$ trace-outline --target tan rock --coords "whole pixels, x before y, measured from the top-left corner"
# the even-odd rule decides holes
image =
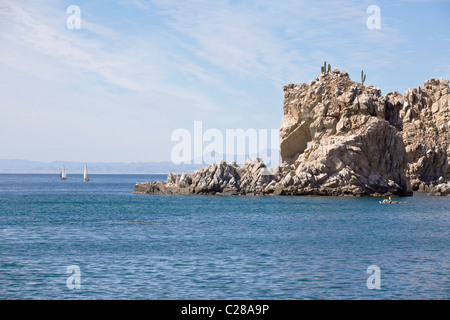
[[[429,190],[438,183],[441,187],[432,189],[434,194],[445,194],[447,189],[442,186],[450,180],[450,92],[449,81],[431,79],[425,82],[423,88],[408,89],[403,96],[395,91],[382,96],[380,89],[351,81],[347,73],[335,69],[331,72],[319,75],[315,81],[296,85],[290,84],[284,87],[284,113],[280,128],[280,152],[282,160],[281,166],[268,170],[261,159],[247,159],[242,166],[222,161],[192,173],[179,175],[169,174],[166,182],[137,183],[134,193],[167,194],[293,195],[411,195],[413,190]]]

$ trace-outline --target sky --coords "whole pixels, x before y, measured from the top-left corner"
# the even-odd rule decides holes
[[[278,129],[283,115],[283,86],[292,83],[307,83],[318,76],[323,61],[348,72],[352,80],[359,82],[362,68],[367,76],[365,84],[379,87],[383,94],[419,86],[430,77],[450,79],[450,1],[328,1],[202,0],[182,1],[166,0],[72,1],[48,0],[0,0],[0,159],[25,159],[37,161],[133,162],[169,161],[176,142],[170,140],[174,131],[181,128],[194,133],[194,121],[201,121],[203,130],[214,129],[224,132],[228,129]],[[372,16],[366,9],[373,4],[380,8],[380,29],[369,29],[366,22]],[[80,28],[69,28],[67,24],[73,13],[66,8],[75,4],[80,10]]]

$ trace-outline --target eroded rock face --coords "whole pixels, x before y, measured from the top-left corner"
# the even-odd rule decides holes
[[[411,188],[405,174],[407,167],[407,155],[401,134],[386,118],[385,98],[381,95],[381,91],[373,86],[365,87],[361,84],[351,81],[347,73],[334,70],[330,73],[323,74],[309,84],[291,85],[285,86],[284,112],[280,133],[280,148],[284,176],[281,180],[282,185],[309,190],[317,190],[321,193],[336,195],[348,194],[359,195],[390,194],[406,195],[411,193]],[[307,150],[305,141],[312,143]],[[295,182],[290,181],[292,176],[298,178]]]
[[[260,158],[248,159],[242,166],[238,167],[234,161],[227,165],[227,161],[222,161],[218,164],[212,164],[191,174],[183,174],[181,175],[169,174],[166,182],[142,183],[137,183],[134,193],[166,194],[203,194],[246,195],[264,195],[270,193],[269,188],[275,185],[277,178],[276,174],[277,168],[272,169],[272,174]]]
[[[429,195],[440,196],[450,196],[450,181],[449,183],[445,183],[439,184],[435,186],[431,187],[431,189]]]
[[[422,88],[407,90],[403,96],[396,91],[382,96],[380,89],[351,81],[347,73],[336,69],[329,73],[322,74],[314,81],[297,85],[291,84],[284,87],[284,113],[280,130],[280,150],[282,164],[269,172],[261,159],[249,159],[240,167],[233,163],[228,164],[224,161],[214,164],[190,174],[169,175],[166,182],[136,184],[135,193],[172,194],[219,194],[242,195],[353,195],[357,196],[376,195],[412,195],[412,189],[426,191],[439,183],[443,184],[450,180],[449,158],[450,152],[450,102],[449,81],[429,79]]]
[[[450,148],[450,81],[436,80],[432,79],[424,83],[424,88],[419,87],[414,89],[410,89],[406,91],[403,97],[397,94],[396,101],[390,113],[391,117],[388,120],[394,123],[400,128],[408,156],[408,163],[407,174],[411,181],[413,189],[427,191],[439,182],[439,179],[446,181],[450,180],[450,170],[449,166]]]

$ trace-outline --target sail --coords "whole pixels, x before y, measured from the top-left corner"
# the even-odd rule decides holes
[[[64,165],[60,174],[60,179],[63,179],[61,180],[67,179],[66,172],[64,167]]]
[[[85,181],[89,181],[89,179],[87,175],[87,165],[85,165],[84,172],[83,180]]]

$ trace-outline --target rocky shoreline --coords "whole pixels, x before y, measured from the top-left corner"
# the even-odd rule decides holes
[[[431,188],[429,195],[436,196],[450,196],[450,182],[446,183],[440,184]]]
[[[166,182],[137,183],[133,193],[145,194],[204,195],[287,195],[291,196],[306,195],[341,196],[411,196],[414,191],[426,191],[433,195],[450,195],[450,170],[449,166],[450,146],[450,81],[431,79],[425,82],[423,88],[408,89],[404,95],[394,91],[382,97],[380,89],[351,81],[347,73],[336,70],[322,74],[314,81],[297,85],[291,84],[284,87],[284,114],[280,129],[280,145],[281,165],[269,170],[260,158],[248,159],[241,166],[223,161],[188,174],[177,175],[169,174]]]

